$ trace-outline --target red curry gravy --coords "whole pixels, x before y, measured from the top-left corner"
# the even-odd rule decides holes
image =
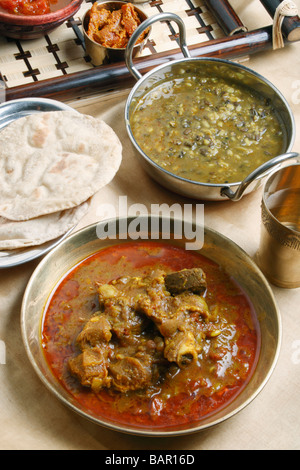
[[[52,294],[45,309],[42,328],[42,344],[47,362],[56,378],[64,387],[88,413],[121,424],[134,425],[140,427],[169,427],[193,423],[225,406],[237,396],[248,382],[254,370],[258,358],[260,346],[260,334],[258,321],[250,301],[235,281],[214,262],[198,253],[160,242],[139,241],[126,243],[106,248],[85,259],[70,271],[59,284]],[[217,337],[207,338],[196,365],[182,369],[171,363],[165,371],[164,377],[150,390],[131,391],[124,393],[109,389],[103,389],[96,393],[86,387],[81,386],[77,379],[70,374],[67,361],[77,353],[76,338],[84,325],[98,309],[97,298],[97,287],[99,282],[106,283],[121,276],[143,276],[155,269],[161,269],[171,272],[200,266],[206,274],[207,289],[204,295],[209,308],[213,312],[222,317],[223,330]]]
[[[0,0],[0,11],[12,14],[19,15],[31,15],[36,16],[50,13],[59,9],[66,5],[66,2],[62,0]]]

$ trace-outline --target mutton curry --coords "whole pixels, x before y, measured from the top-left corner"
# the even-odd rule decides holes
[[[119,48],[125,48],[129,39],[135,30],[140,25],[141,20],[137,11],[132,3],[124,3],[120,9],[113,9],[111,11],[103,5],[95,3],[92,6],[90,13],[90,17],[88,25],[87,33],[90,38],[91,39],[105,47],[118,49]],[[146,31],[137,39],[137,44],[142,42],[147,33]]]
[[[42,332],[42,340],[46,358],[57,378],[79,403],[96,415],[121,423],[130,423],[139,426],[171,426],[195,421],[227,404],[239,393],[251,377],[259,351],[259,331],[256,316],[247,298],[236,283],[215,263],[196,252],[186,251],[178,247],[158,242],[129,242],[103,249],[82,262],[71,271],[56,288],[45,310]]]

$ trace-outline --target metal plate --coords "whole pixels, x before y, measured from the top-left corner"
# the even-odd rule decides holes
[[[10,123],[20,118],[30,114],[41,112],[63,110],[76,111],[72,108],[65,104],[55,100],[40,98],[25,98],[2,103],[0,106],[0,131]],[[12,267],[28,262],[45,254],[64,239],[73,229],[73,228],[60,237],[45,243],[41,245],[22,249],[8,250],[4,250],[0,251],[0,269]]]

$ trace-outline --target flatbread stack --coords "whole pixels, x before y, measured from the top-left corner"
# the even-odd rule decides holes
[[[62,235],[79,222],[88,209],[90,198],[112,180],[119,168],[122,157],[122,146],[116,134],[104,121],[72,111],[52,111],[32,114],[21,118],[11,123],[0,132],[0,250],[9,250],[38,245],[54,239]]]

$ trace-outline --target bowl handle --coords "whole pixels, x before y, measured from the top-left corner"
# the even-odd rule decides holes
[[[137,40],[142,33],[154,23],[160,21],[173,21],[177,23],[179,30],[179,34],[180,46],[184,57],[189,58],[191,57],[188,49],[186,43],[186,32],[184,23],[182,19],[177,15],[173,13],[168,12],[164,12],[153,16],[148,18],[140,24],[131,36],[128,42],[125,52],[125,60],[127,67],[133,76],[138,80],[142,77],[139,71],[134,66],[132,62],[132,56],[133,48]]]
[[[223,187],[221,190],[221,196],[227,197],[233,201],[237,201],[240,200],[247,187],[254,181],[260,177],[261,177],[275,166],[278,166],[278,169],[284,166],[285,163],[291,159],[295,159],[300,162],[300,155],[294,152],[290,152],[278,156],[268,161],[260,166],[248,175],[239,185],[236,191],[232,191],[229,186]]]

